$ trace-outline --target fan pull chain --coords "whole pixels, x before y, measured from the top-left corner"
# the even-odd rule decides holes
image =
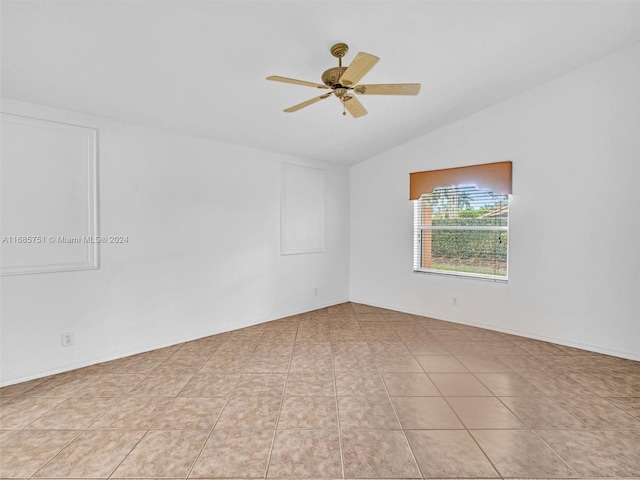
[[[343,116],[346,116],[346,111],[345,104],[344,100],[342,100],[343,106]]]

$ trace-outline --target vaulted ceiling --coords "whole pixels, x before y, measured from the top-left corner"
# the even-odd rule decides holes
[[[640,2],[636,1],[339,1],[81,1],[2,1],[2,96],[186,133],[271,151],[344,164],[354,164],[640,41]],[[361,50],[378,56],[382,59],[362,81],[369,83],[422,82],[422,92],[416,97],[359,97],[370,113],[360,118],[343,117],[340,103],[334,97],[289,115],[281,110],[319,94],[317,89],[265,81],[272,74],[319,82],[322,71],[338,64],[328,49],[339,41],[350,45],[345,65]]]

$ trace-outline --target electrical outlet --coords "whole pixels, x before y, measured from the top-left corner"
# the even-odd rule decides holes
[[[318,287],[315,287],[314,290],[314,296],[318,296],[318,289],[319,291]]]
[[[458,297],[453,297],[452,296],[451,301],[452,306],[458,306]]]
[[[74,336],[73,332],[67,332],[61,334],[61,343],[63,347],[70,346],[74,344]]]

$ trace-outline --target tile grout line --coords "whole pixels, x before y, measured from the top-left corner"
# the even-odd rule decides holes
[[[498,429],[501,430],[526,431],[531,432],[535,437],[540,439],[555,454],[572,472],[577,473],[558,453],[539,437],[533,429],[504,403],[497,394],[486,385],[476,374],[481,372],[475,372],[467,368],[468,371],[486,388],[492,393],[492,397],[482,397],[485,398],[495,398],[527,428],[523,429],[521,428],[505,429]],[[496,471],[502,479],[506,478],[499,471],[476,439],[471,433],[462,420],[460,419],[461,422],[470,435]],[[494,372],[497,373],[507,373],[516,375],[524,381],[530,384],[537,389],[532,383],[527,381],[520,373],[514,371],[512,372]],[[450,405],[457,417],[457,413],[449,403],[449,402],[445,397],[445,401]],[[461,361],[457,358],[457,354],[452,353],[456,360]],[[475,429],[478,430],[495,430],[493,429]],[[534,353],[530,355],[537,357]],[[495,373],[493,372],[485,372],[488,373]],[[542,394],[547,398],[547,395]]]
[[[331,351],[332,369],[332,374],[334,386],[334,395],[335,403],[338,434],[340,457],[342,477],[344,480],[346,477],[345,464],[342,433],[339,410],[338,395],[337,382],[336,377],[335,362],[335,358],[333,350],[333,346],[331,342],[331,330],[330,321],[328,317],[329,329],[329,339]],[[350,306],[351,310],[353,311],[352,307]]]
[[[454,413],[469,436],[477,446],[485,457],[491,466],[501,479],[505,478],[501,473],[493,462],[488,455],[481,446],[477,440],[471,433],[469,429],[459,416],[458,414],[448,400],[442,393],[440,389],[427,372],[425,372],[435,385],[437,390],[441,393],[442,397],[452,411]],[[469,373],[486,388],[492,394],[490,398],[497,398],[489,388],[479,379],[465,366]],[[444,346],[455,359],[459,361],[454,353],[449,350],[446,346]],[[476,342],[472,340],[475,345]]]
[[[119,404],[123,400],[128,397],[126,396],[132,391],[150,375],[154,371],[152,370],[146,373],[147,374],[136,383],[128,390],[122,395],[117,398],[116,402],[103,412],[90,423],[86,430],[88,430],[99,420]],[[159,413],[159,415],[163,413],[164,409]],[[94,396],[90,398],[95,398]],[[150,429],[153,423],[149,428]]]
[[[540,391],[543,397],[551,401],[561,409],[581,423],[586,428],[577,431],[592,431],[595,429],[588,429],[581,420],[561,405],[557,404],[554,399],[554,397],[549,397],[545,392],[541,390],[534,384],[525,378],[521,372],[513,370],[509,372],[476,372],[469,370],[470,373],[492,393],[494,398],[495,398],[527,428],[523,429],[521,428],[515,429],[507,429],[505,430],[524,431],[528,431],[531,433],[553,452],[562,462],[565,465],[577,476],[579,475],[574,468],[565,460],[563,456],[552,447],[532,428],[515,412],[504,403],[501,398],[486,385],[477,375],[477,373],[504,373],[516,375],[516,376]],[[554,375],[569,375],[566,373],[559,373],[555,371],[540,371],[539,374],[545,376]],[[531,356],[535,358],[544,357],[548,355],[542,355],[531,352],[525,349],[527,356]],[[590,391],[597,397],[608,401],[605,397],[592,390]],[[529,395],[512,395],[511,397],[518,397],[522,396],[529,399]],[[485,455],[489,458],[473,436],[471,435]],[[501,355],[514,355],[516,354],[508,354],[505,353]],[[585,386],[580,384],[583,388],[590,388]],[[452,354],[453,356],[457,358],[457,354]],[[608,402],[614,405],[617,407],[613,402]],[[615,431],[620,431],[620,429],[615,429]],[[538,429],[542,431],[547,429]],[[479,430],[486,430],[484,429],[476,429]],[[502,395],[505,397],[508,395]]]
[[[406,445],[408,448],[420,478],[426,478],[418,462],[412,447],[409,441],[404,427],[398,415],[387,386],[384,381],[384,377],[380,369],[376,363],[374,354],[372,356],[374,361],[374,365],[387,395],[387,399],[391,405],[394,414],[404,438]],[[403,340],[401,338],[400,341],[410,353],[413,360],[417,361]],[[364,335],[364,329],[363,331],[359,320],[357,321]],[[365,340],[369,346],[369,344],[365,334]],[[392,330],[397,334],[395,328]]]
[[[421,366],[425,373],[430,380],[438,391],[445,402],[454,414],[469,436],[478,447],[489,463],[499,477],[499,478],[504,479],[504,477],[496,467],[484,450],[479,444],[476,439],[472,434],[453,407],[451,405],[446,396],[442,392],[438,386],[433,380],[430,376],[428,372]],[[457,357],[443,344],[443,347],[458,361]],[[479,381],[467,367],[463,365],[468,372],[472,373],[473,377]],[[495,398],[495,395],[491,392],[493,397]]]
[[[162,410],[151,423],[149,427],[141,437],[110,473],[107,478],[108,479],[114,478],[113,476],[117,470],[150,432],[160,416],[164,413],[184,389],[189,382],[195,377],[195,372],[180,390],[166,406]],[[170,355],[154,368],[142,379],[135,385],[137,386],[147,378],[152,375],[154,371],[166,362],[170,358],[178,352],[178,351],[189,342],[183,344]],[[123,395],[120,400],[126,398],[128,393],[134,390],[135,386],[134,386]],[[160,398],[158,397],[146,397],[143,398]]]
[[[242,369],[234,385],[226,399],[224,404],[220,410],[213,425],[212,426],[206,438],[194,459],[186,475],[185,479],[189,478],[196,464],[210,439],[223,412],[233,395],[233,391],[240,381],[250,361],[248,360]],[[253,356],[264,334],[265,329],[264,328],[249,357],[249,359]],[[217,351],[226,341],[215,349]],[[209,357],[212,358],[215,352]],[[200,367],[199,371],[203,367]]]
[[[574,472],[576,477],[580,476],[579,475],[577,471],[566,461],[564,457],[546,442],[535,430],[531,429],[530,432],[537,438],[553,452],[572,472]]]
[[[29,479],[36,478],[35,475],[43,468],[54,458],[80,436],[83,432],[84,431],[79,431],[79,433],[72,438],[59,450],[55,453],[50,456],[40,467],[38,467],[36,471],[28,477]],[[22,430],[26,430],[26,427],[22,429]]]
[[[158,414],[144,434],[140,439],[118,464],[108,477],[108,479],[114,478],[113,475],[122,464],[142,441],[151,432],[161,416],[166,412],[184,390],[188,384],[192,381],[195,376],[202,367],[201,365],[191,376],[185,384],[180,390]],[[147,374],[136,386],[138,385],[152,374],[172,357],[178,353],[184,346],[191,342],[184,342],[181,346]],[[205,362],[215,354],[215,350],[208,358]],[[127,393],[131,392],[136,387],[132,387]],[[161,397],[147,397],[150,398],[163,398]],[[122,398],[126,398],[126,393]],[[216,350],[221,346],[219,345]]]
[[[268,472],[271,464],[271,459],[277,436],[278,432],[278,427],[283,404],[287,385],[288,383],[290,370],[298,332],[299,328],[300,321],[298,320],[296,324],[296,329],[293,344],[289,358],[289,362],[287,367],[287,371],[285,375],[285,381],[283,386],[282,393],[280,400],[280,404],[277,415],[274,430],[273,436],[267,459],[264,475],[265,480],[268,476]]]
[[[624,367],[613,364],[609,365],[612,373],[607,373],[605,363],[601,362],[591,365],[585,365],[584,370],[580,370],[579,364],[574,365],[571,362],[565,365],[570,370],[563,370],[563,364],[560,363],[562,359],[557,357],[566,357],[570,354],[552,355],[548,364],[541,360],[544,355],[535,353],[534,351],[530,351],[524,347],[519,347],[527,352],[522,355],[530,356],[534,359],[536,358],[543,362],[541,365],[548,368],[541,370],[533,370],[533,372],[543,376],[562,376],[568,379],[572,379],[576,389],[580,386],[590,393],[584,396],[591,396],[595,399],[601,399],[611,406],[612,410],[623,413],[634,419],[637,417],[627,412],[621,407],[612,402],[609,398],[604,396],[606,394],[594,392],[587,384],[595,385],[601,391],[622,392],[629,391],[629,379],[633,380],[634,376],[624,378],[624,376],[630,374],[635,374],[634,370],[628,373],[620,370]],[[380,317],[388,325],[392,327],[389,329],[384,329],[385,325],[374,318],[365,318],[361,321],[358,315],[353,308],[353,304],[349,303],[350,311],[354,313],[354,318],[346,320],[348,323],[355,322],[358,326],[360,334],[364,335],[364,342],[367,344],[369,355],[373,353],[370,347],[373,343],[391,341],[391,339],[385,336],[393,334],[399,337],[399,342],[406,346],[407,339],[410,339],[411,332],[409,327],[419,328],[429,334],[429,330],[427,324],[423,325],[415,321],[421,319],[412,319],[408,321],[401,317],[396,323],[393,319],[387,319],[383,312],[378,312]],[[147,372],[140,372],[145,374],[141,379],[127,390],[124,394],[114,397],[89,396],[84,398],[90,399],[115,398],[115,402],[95,418],[89,422],[87,427],[81,430],[62,447],[57,449],[53,455],[42,462],[41,466],[28,478],[34,478],[39,472],[72,443],[77,440],[80,436],[88,431],[92,431],[92,426],[111,411],[123,400],[127,398],[136,398],[126,396],[147,378],[156,372],[181,350],[182,346],[190,344],[191,342],[182,343],[178,349],[171,353],[165,358],[159,359],[160,363],[152,368],[152,370]],[[473,431],[491,430],[508,431],[527,431],[533,433],[536,439],[540,441],[548,448],[573,472],[575,471],[564,459],[561,455],[557,452],[537,433],[548,429],[539,429],[536,431],[525,422],[513,411],[505,404],[503,400],[490,389],[488,391],[492,394],[481,398],[497,398],[499,403],[503,407],[522,422],[521,426],[517,428],[485,428],[473,429]],[[382,370],[386,368],[384,362],[379,365],[375,360],[376,356],[372,354],[373,360],[373,365],[378,375],[382,380],[383,387],[386,393],[386,397],[390,402],[396,418],[400,426],[415,462],[421,475],[423,475],[407,436],[407,432],[414,430],[445,430],[462,431],[462,429],[405,429],[400,421],[399,417],[388,388],[384,380],[384,376]],[[169,403],[163,407],[147,429],[143,428],[139,429],[127,429],[131,431],[139,430],[144,432],[138,441],[129,451],[110,475],[111,478],[115,472],[126,458],[134,451],[142,440],[152,431],[154,426],[158,424],[159,419],[176,400],[201,369],[202,365],[196,372],[192,374],[177,394],[171,397]],[[286,389],[291,371],[292,365],[292,360],[295,350],[296,341],[302,325],[302,320],[297,320],[296,335],[293,348],[289,356],[289,361],[282,393],[280,400],[280,408],[276,420],[276,426],[274,430],[274,435],[272,439],[264,477],[268,477],[268,472],[271,461],[271,457],[275,442],[275,438],[278,432],[278,427],[285,397]],[[199,453],[195,457],[188,474],[190,476],[197,461],[201,456],[207,443],[213,434],[215,427],[218,423],[222,413],[233,395],[233,390],[239,383],[242,377],[246,372],[248,368],[248,362],[242,369],[240,374],[225,401],[210,429],[208,434]],[[71,388],[72,393],[68,396],[62,396],[63,400],[52,407],[24,426],[16,430],[16,432],[34,430],[28,428],[40,419],[46,416],[63,404],[73,399],[82,399],[83,395],[76,394],[92,386],[91,382],[85,385],[76,389]],[[342,447],[342,427],[340,422],[337,385],[336,361],[334,352],[332,347],[331,352],[331,358],[333,374],[333,382],[335,394],[340,452],[342,467],[342,478],[346,477],[344,458]],[[431,379],[430,375],[420,363],[418,362],[423,372],[433,383],[435,388],[448,406],[459,420],[467,434],[471,436],[475,443],[501,478],[506,478],[506,476],[501,475],[491,460],[471,433],[471,431],[462,421],[447,399],[442,393],[438,387]],[[625,428],[615,428],[611,426],[607,429],[607,427],[601,428],[586,428],[581,420],[577,419],[584,428],[580,429],[556,429],[552,428],[547,430],[554,431],[569,431],[574,430],[575,433],[582,432],[607,432],[611,431],[616,432],[637,432],[637,427],[629,426]],[[23,398],[28,397],[28,393],[39,386],[45,384],[56,376],[53,376],[15,396],[6,403],[12,403],[17,402],[19,398]],[[433,337],[433,339],[443,346],[448,353],[459,362],[458,355],[472,355],[475,353],[461,350],[464,345],[460,345],[456,347],[462,353],[453,353],[445,347],[439,337]],[[258,337],[248,336],[244,338],[251,338],[253,343],[257,337],[258,339],[251,352],[250,359],[259,348],[260,342],[266,336],[267,329],[263,329]],[[514,370],[509,367],[510,372],[495,372],[496,373],[512,373],[521,379],[535,387],[535,384],[531,383],[523,374],[523,371],[528,372],[528,369],[522,369]],[[453,344],[456,341],[453,333],[454,329],[464,335],[468,333],[462,328],[455,326],[452,330],[451,336],[446,334],[447,329],[442,329],[445,341],[449,338]],[[468,336],[470,340],[468,343],[481,347],[484,345],[478,345],[478,341],[486,343],[485,348],[488,347],[490,342],[489,338],[480,338],[477,342],[472,335]],[[479,382],[487,388],[488,388],[478,376],[483,371],[471,371],[470,368],[464,365],[468,373]],[[385,353],[385,350],[393,349],[391,344],[388,349],[384,345],[380,345],[381,349],[378,356],[383,357],[386,355],[391,356],[395,356],[400,354],[392,353]],[[102,374],[97,370],[94,372],[87,372],[85,375],[90,377],[95,375],[97,381],[100,377],[110,374],[106,370]],[[504,340],[505,345],[498,345],[502,351],[506,350],[513,341],[508,338]],[[417,361],[416,354],[410,349],[408,349],[410,353],[400,355],[401,356],[411,357],[413,361]],[[541,392],[542,397],[550,399],[556,405],[556,397],[549,397],[546,393]],[[559,408],[572,417],[577,418],[569,411],[558,403]],[[377,429],[373,428],[364,430],[381,431],[397,431],[397,429]],[[60,386],[59,382],[53,383],[54,388],[65,387],[64,381]],[[495,356],[498,360],[505,357],[516,355],[503,354],[499,357]],[[53,431],[66,429],[62,428],[46,428],[45,430]],[[568,396],[567,398],[575,398],[581,396],[577,390],[577,394]],[[591,380],[589,377],[594,371],[599,374]],[[579,382],[573,378],[574,374],[586,383]],[[125,431],[120,429],[93,429],[97,431],[104,430],[118,430]],[[39,398],[47,398],[51,399],[57,397],[49,397],[45,396]],[[218,345],[214,351],[219,349],[222,345]],[[190,429],[181,428],[177,430],[192,430]],[[330,322],[327,311],[327,318],[330,327]],[[11,438],[15,433],[11,436],[7,437],[8,442]],[[576,358],[572,354],[570,358]],[[369,333],[365,333],[365,326],[367,331]],[[594,370],[597,365],[599,369]],[[122,374],[127,372],[116,372]],[[429,342],[427,338],[424,342]],[[588,356],[583,357],[588,360]],[[84,380],[80,376],[79,380]],[[570,388],[573,384],[566,387]],[[213,357],[212,353],[209,358]],[[367,324],[370,320],[371,324]],[[30,398],[38,398],[38,396]],[[452,399],[456,397],[448,397]],[[203,428],[203,432],[207,431]],[[496,344],[499,341],[495,340]],[[532,396],[527,397],[532,399]],[[76,429],[71,428],[72,431]]]
[[[53,396],[39,396],[31,397],[26,394],[53,379],[56,375],[51,375],[26,390],[19,395],[12,397],[6,404],[17,403],[19,398],[64,398],[60,402],[54,405],[39,416],[19,429],[15,429],[16,433],[7,438],[5,441],[9,440],[12,436],[17,434],[18,432],[28,430],[28,427],[73,397],[73,395],[59,397]],[[61,448],[45,460],[29,478],[32,478],[54,458],[63,450],[73,442],[93,424],[92,421],[86,429],[79,429],[78,433],[72,438]],[[52,429],[55,430],[76,430],[74,429]],[[77,391],[83,390],[81,386]],[[113,405],[107,409],[108,410],[113,407]],[[95,374],[101,376],[103,374]],[[61,374],[67,373],[66,371]]]
[[[447,399],[442,393],[436,383],[432,381],[437,389],[441,393],[442,397],[445,402],[456,416],[466,432],[469,437],[470,437],[480,450],[496,473],[498,474],[499,478],[504,479],[504,477],[496,467],[482,447],[479,444],[476,439],[471,433],[469,429],[459,416],[455,409],[451,405]],[[490,398],[489,396],[484,398]]]
[[[54,454],[33,473],[29,478],[37,478],[36,476],[40,470],[41,470],[58,455],[85,432],[89,431],[91,426],[108,411],[112,408],[134,388],[150,375],[149,371],[143,378],[128,390],[120,397],[116,397],[118,400],[90,423],[88,426],[83,429],[79,430],[79,433],[63,447]],[[72,398],[74,396],[71,395],[41,416],[23,428],[23,430],[26,430],[28,426],[52,411],[53,409]],[[146,434],[146,431],[123,459],[127,457],[130,452],[134,449]],[[111,476],[119,466],[121,462],[106,476],[110,478]],[[104,373],[97,373],[96,375],[100,376],[104,375]],[[88,398],[106,398],[104,397],[94,397],[92,396]],[[84,388],[79,388],[77,392],[81,391]]]

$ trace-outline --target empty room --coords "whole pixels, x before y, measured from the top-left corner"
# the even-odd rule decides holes
[[[640,1],[486,1],[2,0],[0,7],[1,74],[0,227],[0,473],[1,479],[569,479],[640,478],[640,91]]]

